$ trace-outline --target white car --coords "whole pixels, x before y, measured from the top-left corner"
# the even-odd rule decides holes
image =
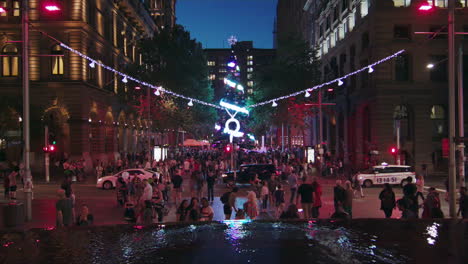
[[[388,183],[394,185],[398,185],[405,186],[408,182],[407,178],[410,177],[413,179],[412,183],[416,183],[415,173],[410,166],[402,165],[381,165],[379,166],[374,166],[370,169],[359,173],[355,176],[361,185],[366,187],[370,187],[374,185],[382,185]]]
[[[116,174],[110,176],[106,176],[100,177],[97,181],[96,187],[108,190],[116,187],[118,177],[122,175],[124,172],[128,172],[129,176],[135,176],[135,175],[141,179],[141,180],[146,179],[152,178],[155,173],[159,179],[159,173],[146,169],[142,169],[136,168],[138,169],[127,169],[120,172]]]

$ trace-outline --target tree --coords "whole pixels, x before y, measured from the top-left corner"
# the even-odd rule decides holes
[[[149,83],[160,86],[183,95],[209,102],[213,100],[213,90],[208,79],[208,71],[206,59],[201,44],[190,37],[190,33],[181,26],[177,25],[172,29],[166,28],[152,38],[140,41],[139,46],[143,60],[143,65],[134,64],[129,67],[129,71],[137,77]],[[212,108],[196,104],[189,108],[187,100],[173,97],[162,93],[160,97],[152,95],[151,108],[151,116],[157,129],[177,129],[182,128],[197,137],[201,136],[212,130],[212,125],[216,117],[216,112]],[[137,108],[142,106],[143,102],[147,101],[146,95],[135,90],[129,98]]]
[[[310,47],[309,43],[298,37],[292,35],[287,38],[279,40],[279,46],[282,47],[273,64],[262,69],[255,76],[256,83],[253,102],[259,102],[272,99],[289,94],[312,87],[320,82],[321,77],[320,64],[316,49]],[[300,96],[294,98],[290,98],[278,103],[278,105],[273,111],[270,106],[259,107],[254,109],[253,116],[254,120],[252,128],[258,133],[264,134],[271,123],[278,126],[283,123],[297,126],[305,128],[304,119],[306,116],[312,114],[311,110],[304,106],[305,98]]]

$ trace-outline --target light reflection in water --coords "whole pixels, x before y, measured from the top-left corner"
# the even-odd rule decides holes
[[[436,243],[436,240],[438,236],[438,226],[439,228],[440,224],[434,222],[434,223],[426,228],[426,230],[425,234],[429,235],[428,236],[427,239],[428,244],[433,245]]]
[[[245,238],[249,235],[249,231],[245,230],[244,225],[245,224],[251,222],[251,220],[249,219],[244,219],[240,220],[224,220],[223,223],[227,224],[227,228],[225,231],[226,238],[234,247],[237,253],[241,253],[240,246],[240,241],[238,240]]]

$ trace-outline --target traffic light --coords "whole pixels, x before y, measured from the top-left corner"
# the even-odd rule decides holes
[[[57,143],[56,138],[54,133],[49,133],[48,142],[49,143],[53,145],[56,145]]]
[[[44,146],[43,149],[44,152],[47,153],[52,153],[56,151],[56,146],[54,145],[47,145],[49,146]]]
[[[396,155],[398,153],[398,149],[396,147],[392,147],[390,148],[390,152],[392,155]]]
[[[48,1],[44,3],[44,9],[49,12],[56,12],[61,10],[60,6],[54,1],[50,0],[52,1]]]
[[[225,146],[225,151],[226,153],[230,153],[232,150],[232,148],[230,144],[229,144]]]

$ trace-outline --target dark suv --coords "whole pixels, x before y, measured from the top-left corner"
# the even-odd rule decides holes
[[[258,178],[263,181],[264,180],[269,180],[272,174],[276,174],[276,167],[272,164],[246,164],[240,166],[240,170],[235,173],[237,173],[236,177],[236,182],[243,183],[248,183],[253,180],[256,174],[258,174]],[[223,182],[227,182],[234,181],[234,173],[235,172],[231,171],[224,174],[222,174]]]

